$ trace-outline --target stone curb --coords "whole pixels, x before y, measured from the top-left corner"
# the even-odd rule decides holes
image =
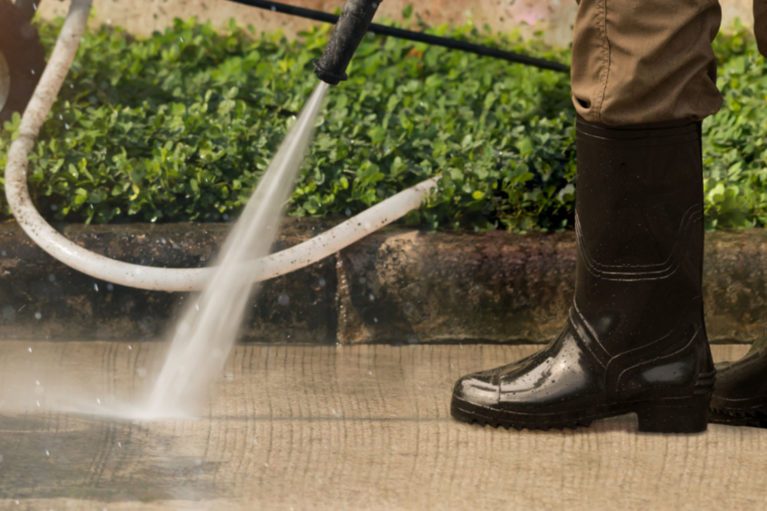
[[[352,343],[548,342],[561,330],[572,295],[576,245],[572,233],[517,235],[501,232],[479,234],[429,233],[394,227],[380,231],[308,268],[265,282],[251,304],[252,314],[241,333],[244,342],[316,344]],[[13,222],[0,225],[0,339],[112,340],[143,340],[161,337],[172,325],[172,317],[187,297],[183,294],[141,291],[96,280],[62,265],[37,248]],[[750,342],[763,336],[767,322],[767,230],[707,233],[704,272],[704,295],[708,331],[711,342]],[[122,260],[150,265],[194,267],[208,261],[229,228],[226,224],[141,224],[98,226],[68,225],[58,227],[67,237],[90,249]],[[281,249],[313,236],[323,227],[322,222],[287,220],[278,243]]]

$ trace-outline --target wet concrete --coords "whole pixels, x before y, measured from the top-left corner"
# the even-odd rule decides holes
[[[704,434],[688,436],[638,434],[633,416],[619,417],[576,430],[541,432],[497,430],[461,424],[448,417],[451,383],[462,374],[522,357],[537,348],[530,346],[387,346],[297,347],[250,345],[238,347],[212,392],[202,417],[143,423],[53,412],[0,413],[0,508],[7,509],[486,509],[694,509],[759,509],[763,504],[766,467],[767,430],[713,426]],[[37,343],[0,341],[0,389],[5,390],[25,377],[51,382],[55,374],[100,396],[128,398],[142,386],[141,368],[157,357],[161,347],[154,343],[135,344],[98,342]],[[735,358],[744,352],[743,346],[716,346],[716,359]]]

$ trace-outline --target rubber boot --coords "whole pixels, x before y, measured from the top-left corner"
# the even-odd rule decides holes
[[[578,164],[576,203],[577,257],[575,295],[566,326],[560,336],[539,353],[515,363],[460,378],[454,389],[450,413],[458,420],[505,427],[542,429],[584,426],[597,419],[635,412],[640,432],[699,432],[706,429],[707,410],[714,380],[714,370],[704,326],[701,293],[703,234],[700,123],[682,122],[612,128],[577,120],[576,128]]]
[[[717,364],[717,376],[710,405],[710,422],[741,426],[747,426],[767,428],[767,344],[757,349],[753,349],[744,357],[736,362]]]

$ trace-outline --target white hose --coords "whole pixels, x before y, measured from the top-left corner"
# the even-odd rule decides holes
[[[44,220],[33,205],[27,186],[28,153],[32,150],[39,131],[48,114],[74,58],[88,18],[91,0],[72,0],[69,11],[47,66],[22,117],[17,137],[9,148],[5,173],[5,190],[7,199],[15,219],[30,238],[46,252],[61,262],[92,277],[121,285],[150,290],[175,291],[190,291],[202,289],[212,273],[211,268],[164,268],[138,265],[115,260],[87,250],[64,237]],[[252,262],[243,271],[255,281],[265,280],[305,267],[342,249],[419,207],[424,197],[436,186],[437,178],[432,178],[405,190],[315,237],[298,245]]]

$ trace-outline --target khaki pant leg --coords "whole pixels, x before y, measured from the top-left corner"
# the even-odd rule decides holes
[[[754,31],[760,53],[767,58],[767,0],[754,0],[753,4],[754,20]]]
[[[613,126],[659,122],[684,119],[699,120],[716,112],[723,101],[716,85],[716,64],[711,42],[718,31],[721,20],[721,11],[717,0],[579,0],[574,35],[571,76],[573,100],[577,113],[589,121]],[[767,0],[754,0],[764,4]]]

